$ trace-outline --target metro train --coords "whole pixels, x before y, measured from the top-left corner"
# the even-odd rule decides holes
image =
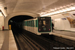
[[[52,31],[52,26],[51,17],[39,17],[35,19],[24,20],[23,24],[23,28],[28,31],[36,34],[37,35],[46,34],[50,34]]]

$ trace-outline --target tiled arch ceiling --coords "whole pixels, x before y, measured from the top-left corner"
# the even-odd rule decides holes
[[[7,13],[9,14],[13,12],[16,12],[19,11],[17,12],[22,11],[27,11],[37,13],[51,9],[52,9],[62,6],[67,5],[73,3],[75,3],[75,0],[0,0],[1,2],[0,3],[3,2],[4,2],[4,4],[7,8]]]
[[[52,4],[47,6],[44,10],[44,11],[41,10],[41,12],[48,11],[48,10],[52,9],[59,8],[66,5],[71,5],[69,4],[75,3],[75,0],[58,0],[58,1]]]

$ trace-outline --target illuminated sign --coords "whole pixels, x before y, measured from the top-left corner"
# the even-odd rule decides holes
[[[66,20],[66,18],[62,18],[62,20]]]

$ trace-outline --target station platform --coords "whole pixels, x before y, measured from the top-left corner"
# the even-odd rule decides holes
[[[0,50],[18,50],[16,44],[13,34],[11,30],[7,30],[9,31],[0,31]]]
[[[61,37],[68,39],[75,41],[75,32],[69,31],[63,31],[57,30],[53,30],[53,33],[51,34]]]

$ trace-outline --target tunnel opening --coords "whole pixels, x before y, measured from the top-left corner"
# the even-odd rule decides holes
[[[26,15],[17,15],[19,16],[15,16],[8,21],[8,28],[10,29],[14,32],[22,32],[23,28],[23,21],[28,19],[32,19],[33,17]]]

